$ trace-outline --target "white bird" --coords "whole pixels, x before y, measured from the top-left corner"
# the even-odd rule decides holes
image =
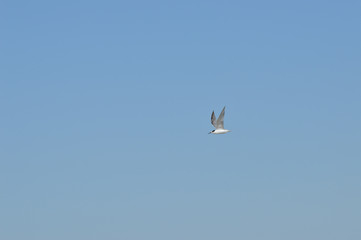
[[[212,124],[216,129],[208,133],[217,134],[224,134],[228,132],[230,132],[230,130],[228,130],[224,129],[224,123],[225,107],[224,107],[217,120],[216,118],[213,110],[211,117],[211,122]]]

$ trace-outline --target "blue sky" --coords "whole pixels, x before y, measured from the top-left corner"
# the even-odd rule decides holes
[[[191,239],[303,240],[338,239],[359,240],[361,236],[361,149],[361,93],[361,3],[356,1],[185,1],[2,1],[0,11],[1,29],[0,114],[0,238],[9,240],[116,239],[138,240],[145,239]],[[218,114],[226,106],[225,127],[233,131],[225,135],[208,135],[212,109]]]

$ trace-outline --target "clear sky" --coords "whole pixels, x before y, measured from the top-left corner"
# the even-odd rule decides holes
[[[170,240],[220,240],[319,240],[361,240],[361,1],[157,1],[4,1],[0,3],[0,239],[13,240]],[[207,135],[213,128],[210,122],[212,109],[218,114],[226,106],[225,127],[233,131],[224,135]]]

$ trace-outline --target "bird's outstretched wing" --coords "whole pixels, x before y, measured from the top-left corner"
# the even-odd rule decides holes
[[[216,129],[224,129],[224,119],[225,111],[225,107],[224,107],[217,120],[216,125]]]
[[[211,122],[214,127],[217,128],[217,121],[213,110],[211,117]]]

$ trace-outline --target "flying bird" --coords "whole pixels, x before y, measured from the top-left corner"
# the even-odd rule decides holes
[[[216,118],[213,110],[211,117],[211,122],[212,124],[216,129],[208,133],[211,134],[209,133],[216,134],[224,134],[228,132],[230,132],[230,130],[228,130],[224,129],[224,123],[225,107],[224,107],[217,120]]]

